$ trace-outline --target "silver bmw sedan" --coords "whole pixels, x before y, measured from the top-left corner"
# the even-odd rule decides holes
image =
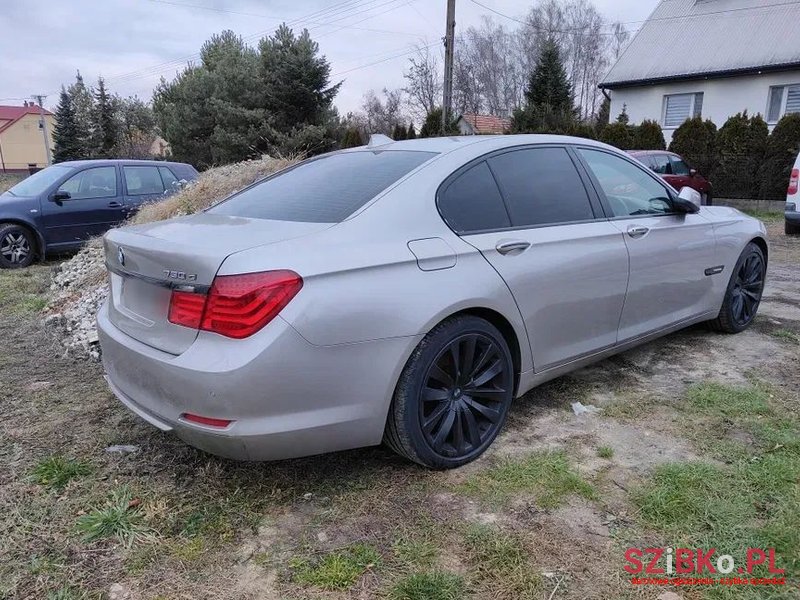
[[[612,147],[584,139],[555,136],[521,135],[438,138],[395,142],[376,136],[371,145],[312,158],[256,183],[197,215],[112,230],[104,238],[111,293],[97,316],[108,385],[123,404],[146,421],[210,453],[237,459],[281,459],[385,443],[403,456],[431,468],[455,468],[480,456],[500,432],[512,401],[540,383],[626,349],[702,321],[726,333],[739,333],[752,323],[762,297],[768,254],[764,224],[729,207],[701,207],[696,192],[687,188],[678,193],[632,157]]]

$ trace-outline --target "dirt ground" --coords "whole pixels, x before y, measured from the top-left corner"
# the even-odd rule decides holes
[[[226,599],[327,598],[537,598],[655,598],[669,590],[684,598],[798,598],[800,478],[796,461],[782,463],[782,484],[753,488],[754,499],[769,506],[747,525],[758,539],[776,545],[790,584],[763,591],[633,586],[624,568],[623,549],[708,541],[725,518],[702,506],[710,500],[737,506],[735,484],[713,489],[714,497],[683,496],[652,510],[671,465],[693,469],[697,463],[724,474],[794,448],[795,424],[800,399],[800,238],[787,239],[777,218],[769,223],[772,243],[768,284],[757,323],[741,336],[725,336],[695,326],[536,388],[515,404],[506,429],[483,458],[457,471],[431,472],[406,463],[381,447],[271,464],[234,463],[203,454],[147,426],[118,404],[106,389],[99,364],[66,358],[58,341],[40,325],[40,312],[51,272],[48,265],[0,274],[0,598]],[[759,407],[756,416],[730,412],[740,396],[749,402],[754,394]],[[570,405],[578,401],[601,410],[577,416]],[[686,515],[685,522],[672,526],[665,515],[670,509]],[[713,405],[714,393],[732,401]],[[115,445],[132,446],[120,452],[107,451]],[[772,434],[788,435],[772,446]],[[774,533],[794,528],[794,536]]]

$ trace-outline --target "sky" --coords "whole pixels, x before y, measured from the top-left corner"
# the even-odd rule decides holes
[[[111,91],[124,96],[135,95],[148,101],[161,76],[171,79],[189,60],[195,59],[203,42],[213,34],[229,28],[253,43],[272,32],[283,21],[298,29],[307,28],[331,64],[333,81],[344,81],[335,103],[342,114],[360,107],[363,94],[370,89],[395,88],[404,86],[403,72],[415,45],[439,44],[445,29],[446,0],[155,0],[38,0],[32,5],[29,0],[3,0],[0,15],[0,104],[20,104],[34,94],[46,94],[45,106],[55,107],[61,85],[72,83],[77,69],[90,84],[102,75]],[[533,0],[456,0],[456,32],[478,24],[485,14],[512,27],[519,25],[511,19],[523,19]],[[622,21],[633,31],[652,11],[659,0],[592,0],[609,22]],[[511,18],[491,13],[492,9]]]

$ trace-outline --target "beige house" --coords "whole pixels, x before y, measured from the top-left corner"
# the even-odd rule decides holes
[[[28,173],[47,166],[47,147],[53,148],[54,114],[44,109],[44,119],[46,120],[48,136],[48,146],[46,147],[41,125],[40,108],[33,103],[26,103],[22,106],[0,106],[0,172]]]

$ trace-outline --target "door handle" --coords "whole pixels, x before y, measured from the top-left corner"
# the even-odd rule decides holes
[[[112,201],[108,203],[108,207],[113,208],[120,208],[124,205],[121,203],[116,201]]]
[[[511,241],[507,242],[498,243],[495,248],[500,255],[518,254],[528,249],[531,244],[524,241]]]
[[[649,228],[644,226],[629,226],[627,230],[628,235],[633,238],[638,238],[642,237],[649,232]]]

